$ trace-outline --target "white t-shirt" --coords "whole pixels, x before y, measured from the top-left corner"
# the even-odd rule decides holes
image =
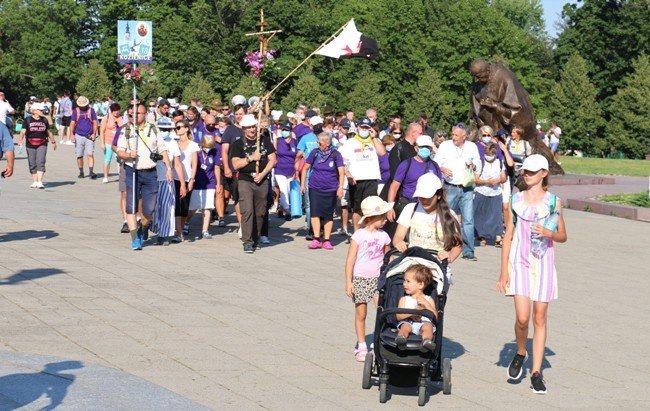
[[[7,101],[4,100],[0,101],[0,121],[4,124],[6,124],[6,117],[8,113],[15,111],[13,107],[7,102]]]
[[[480,175],[482,180],[488,180],[494,178],[500,178],[501,172],[505,170],[503,162],[499,158],[495,158],[493,162],[484,161],[483,165],[483,169]],[[502,193],[501,183],[499,183],[495,185],[476,185],[474,190],[475,192],[487,197],[493,197],[497,196]]]
[[[561,128],[558,126],[556,126],[554,130],[551,131],[550,138],[550,144],[559,143],[559,138],[562,132]]]
[[[474,173],[481,174],[481,164],[480,157],[476,143],[469,141],[465,141],[462,148],[457,147],[452,140],[446,140],[441,143],[433,160],[441,167],[449,168],[453,174],[449,177],[445,177],[445,181],[450,184],[457,185],[461,185],[465,172],[467,163],[471,162],[474,166]]]
[[[179,157],[181,153],[178,145],[177,141],[172,138],[168,140],[163,139],[164,143],[166,147],[170,165],[172,166],[172,170],[174,170],[173,166],[175,157]],[[158,181],[166,181],[166,173],[167,169],[162,160],[157,162],[156,168],[157,170],[157,177]],[[175,171],[173,171],[173,172],[175,176]]]
[[[192,154],[201,150],[197,143],[193,141],[189,141],[188,145],[184,151],[180,151],[180,155],[181,163],[183,167],[183,171],[185,175],[185,180],[187,183],[192,176]],[[176,180],[180,180],[175,171],[173,171],[175,181]]]
[[[442,225],[436,214],[430,214],[425,211],[419,202],[407,204],[397,219],[397,224],[409,228],[409,237],[408,239],[409,247],[417,246],[426,249],[439,251],[444,250],[444,237]],[[450,210],[455,219],[457,214]]]
[[[347,170],[357,181],[368,180],[379,180],[381,176],[380,171],[378,156],[373,142],[367,144],[363,144],[355,138],[348,138],[339,150],[343,158]]]

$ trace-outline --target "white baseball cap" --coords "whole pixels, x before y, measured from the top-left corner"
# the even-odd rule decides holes
[[[533,155],[526,157],[522,165],[521,169],[530,171],[535,172],[539,171],[541,169],[548,170],[549,168],[548,160],[543,156],[539,154],[533,154]]]
[[[254,115],[252,114],[247,114],[242,117],[242,119],[239,124],[242,127],[248,127],[252,126],[257,125],[257,121]]]
[[[413,197],[426,198],[430,198],[434,196],[438,190],[442,188],[442,184],[439,178],[435,174],[431,173],[426,173],[418,178],[415,193],[414,191]]]

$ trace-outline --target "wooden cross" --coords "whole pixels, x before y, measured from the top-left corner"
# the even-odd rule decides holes
[[[256,25],[260,28],[258,32],[250,33],[245,34],[245,36],[256,36],[260,40],[260,44],[259,48],[262,55],[266,55],[268,47],[268,42],[278,33],[282,32],[282,30],[276,30],[266,31],[264,30],[268,23],[264,21],[264,12],[262,8],[260,11],[260,22]],[[265,36],[270,35],[267,37]]]

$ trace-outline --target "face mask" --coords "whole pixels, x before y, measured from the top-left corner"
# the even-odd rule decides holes
[[[148,111],[152,113],[156,111],[155,107],[149,107],[148,109],[150,110]]]
[[[428,158],[431,154],[431,150],[427,147],[423,147],[418,149],[418,156],[419,156],[424,159]]]
[[[334,138],[338,138],[339,134],[339,131],[337,130],[333,131],[332,132],[332,137]]]
[[[282,130],[281,132],[281,136],[284,138],[286,138],[290,137],[291,134],[290,131],[286,130]]]
[[[393,135],[395,139],[400,139],[402,135],[400,134],[402,133],[398,133],[396,134],[394,133]]]
[[[162,130],[161,135],[163,139],[167,140],[171,139],[170,132],[171,131],[166,130]]]
[[[485,155],[485,157],[484,157],[487,162],[491,162],[495,160],[496,156],[491,156]]]
[[[208,153],[210,150],[210,148],[208,148],[205,147],[201,149],[206,153]]]
[[[213,125],[206,125],[206,129],[211,132],[215,131],[216,127]]]
[[[492,138],[490,137],[482,137],[482,142],[485,144],[487,144],[491,142]]]
[[[224,133],[226,129],[224,128],[219,128],[218,130],[220,134],[223,134]]]
[[[369,130],[364,130],[362,129],[358,131],[359,135],[359,136],[363,138],[367,138],[370,134]]]
[[[386,146],[386,150],[389,152],[393,149],[394,145],[389,145],[391,146]]]
[[[192,122],[196,119],[195,118],[194,116],[190,117],[188,117],[190,116],[186,117],[186,119],[188,122]]]

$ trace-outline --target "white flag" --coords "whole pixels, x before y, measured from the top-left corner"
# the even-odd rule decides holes
[[[357,31],[353,18],[346,25],[340,34],[331,41],[314,53],[333,58],[337,58],[344,57],[359,53],[361,46],[361,38],[362,32]]]

